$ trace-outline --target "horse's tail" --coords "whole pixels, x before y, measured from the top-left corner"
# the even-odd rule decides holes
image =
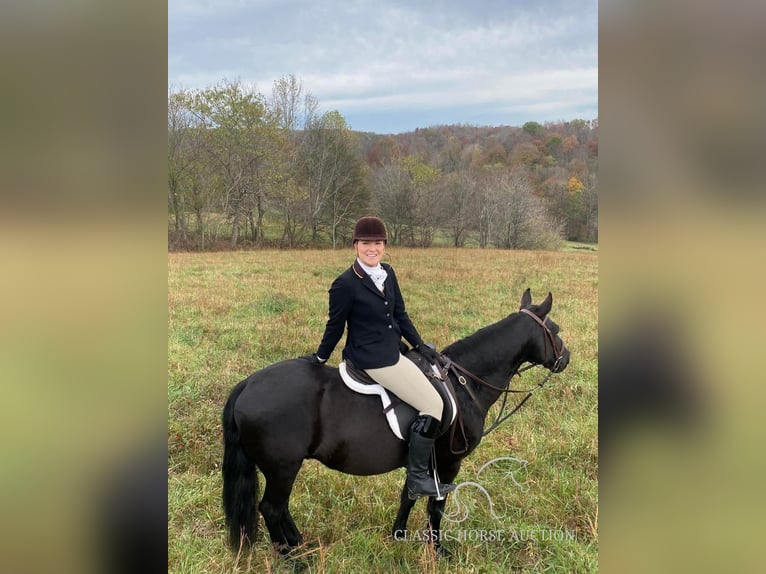
[[[258,518],[256,504],[258,488],[258,480],[255,463],[247,457],[239,441],[240,436],[234,417],[234,404],[246,385],[245,380],[234,387],[224,407],[222,420],[224,443],[224,450],[222,470],[223,480],[223,504],[230,544],[235,550],[254,541]]]

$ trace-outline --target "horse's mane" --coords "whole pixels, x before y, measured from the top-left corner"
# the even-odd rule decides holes
[[[514,313],[495,323],[482,328],[468,336],[452,343],[442,350],[443,353],[453,358],[463,357],[469,354],[475,354],[480,348],[485,352],[496,352],[498,341],[502,341],[501,338],[503,331],[507,337],[507,329],[509,325],[519,313]],[[488,345],[491,340],[495,345]]]

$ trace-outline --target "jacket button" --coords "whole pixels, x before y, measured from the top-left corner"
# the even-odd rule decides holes
[[[392,327],[392,325],[388,325],[388,328],[391,329]]]

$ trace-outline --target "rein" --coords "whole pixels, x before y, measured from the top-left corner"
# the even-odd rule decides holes
[[[542,387],[556,371],[563,357],[564,345],[559,349],[554,336],[545,324],[545,319],[542,320],[526,309],[519,310],[531,317],[543,328],[546,335],[546,349],[549,340],[556,359],[545,378],[534,387],[527,389],[516,389],[496,387],[456,363],[446,355],[442,355],[446,360],[443,366],[443,378],[449,382],[448,372],[452,371],[458,381],[476,404],[480,406],[478,399],[468,385],[464,374],[472,380],[503,395],[503,399],[500,410],[494,422],[481,435],[486,436],[518,411],[537,389]],[[468,443],[459,411],[456,423],[460,426],[464,446],[463,450],[455,450],[454,442],[457,424],[453,425],[450,440],[450,448],[453,454],[461,454],[467,451]],[[508,413],[504,414],[509,393],[526,393],[526,396]],[[534,363],[513,372],[510,377],[519,376],[523,372],[541,364]]]

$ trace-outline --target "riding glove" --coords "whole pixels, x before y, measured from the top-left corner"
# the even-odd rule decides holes
[[[322,365],[326,363],[326,359],[323,360],[318,357],[316,353],[309,355],[304,355],[299,358],[304,359],[305,359],[309,361],[311,363],[315,365]]]
[[[436,351],[424,343],[419,343],[414,349],[421,354],[427,360],[432,363],[438,363],[440,358],[440,354]]]

